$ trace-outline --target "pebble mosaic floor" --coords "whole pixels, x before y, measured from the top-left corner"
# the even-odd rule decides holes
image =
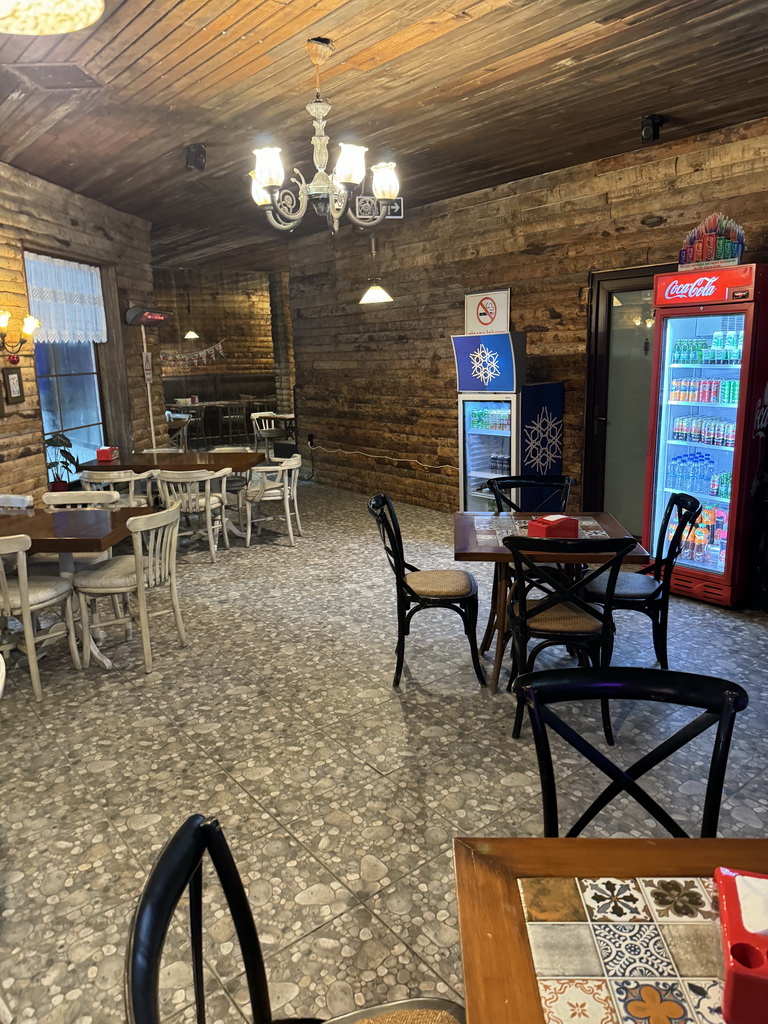
[[[125,643],[117,631],[104,642],[115,669],[74,672],[62,647],[41,663],[45,700],[35,705],[26,672],[14,659],[0,710],[0,991],[18,1021],[39,1024],[117,1024],[124,1021],[121,974],[130,918],[147,872],[165,840],[190,812],[218,815],[243,875],[264,947],[276,1016],[336,1015],[359,1006],[421,994],[463,998],[450,841],[457,835],[541,835],[538,775],[528,728],[517,743],[511,739],[512,698],[503,691],[494,697],[478,688],[458,618],[445,610],[415,617],[400,693],[393,692],[395,605],[392,578],[364,495],[304,483],[299,492],[305,533],[292,550],[280,523],[245,550],[240,540],[212,566],[204,547],[193,547],[179,558],[180,590],[190,647],[180,649],[170,615],[153,619],[154,672],[144,674],[139,639]],[[728,611],[675,598],[670,627],[671,667],[722,675],[748,687],[752,704],[737,722],[720,825],[726,836],[764,836],[768,819],[768,795],[765,790],[768,638],[764,613]],[[233,930],[214,885],[207,890],[209,1021],[242,1022],[246,996]],[[403,504],[398,506],[409,561],[428,568],[452,568],[452,516]],[[699,814],[709,748],[701,741],[651,782],[650,787],[685,823]],[[178,1024],[194,1019],[181,925],[170,933],[164,971],[163,1018]],[[625,707],[615,716],[618,750],[630,762],[645,741],[677,726],[682,711]],[[614,664],[654,666],[649,623],[639,615],[619,612]],[[563,821],[595,791],[592,769],[561,751]],[[618,805],[599,818],[589,835],[659,835],[633,806]],[[479,564],[480,622],[487,616],[491,568]],[[556,650],[541,660],[541,667],[571,664]],[[600,743],[598,723],[574,708],[582,726],[594,727],[593,742]]]

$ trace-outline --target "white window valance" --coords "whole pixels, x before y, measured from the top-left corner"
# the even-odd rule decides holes
[[[99,269],[91,266],[31,253],[24,255],[30,313],[42,323],[35,335],[35,342],[102,343],[108,341]]]

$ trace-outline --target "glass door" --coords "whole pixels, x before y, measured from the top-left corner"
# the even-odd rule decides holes
[[[464,511],[495,512],[495,501],[488,491],[479,490],[490,477],[509,475],[513,471],[511,457],[511,435],[512,421],[510,400],[462,399],[463,463],[463,477]]]
[[[736,418],[740,394],[740,379],[745,317],[741,312],[733,315],[665,316],[662,333],[664,347],[660,387],[653,504],[652,537],[657,535],[669,494],[677,490],[693,495],[702,502],[703,510],[695,529],[690,531],[678,564],[716,574],[723,574],[725,570],[736,436]]]

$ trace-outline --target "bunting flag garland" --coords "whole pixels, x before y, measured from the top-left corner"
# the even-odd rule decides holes
[[[224,357],[223,340],[208,348],[191,353],[176,353],[164,351],[159,352],[161,365],[175,368],[180,368],[192,365],[196,366],[209,363],[216,362],[218,357]]]

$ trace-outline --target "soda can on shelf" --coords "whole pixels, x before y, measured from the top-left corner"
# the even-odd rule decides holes
[[[740,383],[738,379],[736,379],[731,382],[730,397],[730,402],[733,404],[738,404],[739,400],[740,388]]]
[[[723,419],[716,419],[715,424],[714,437],[712,442],[715,446],[722,447],[724,443],[725,431],[725,425]]]
[[[707,379],[703,379],[700,383],[699,388],[699,401],[703,403],[709,403],[711,399],[711,380]]]
[[[701,443],[702,418],[698,417],[693,417],[690,422],[689,435],[689,441],[696,443]]]
[[[721,381],[716,378],[710,379],[710,402],[715,403],[720,401],[720,389]]]
[[[735,448],[736,432],[736,427],[735,423],[727,423],[725,429],[724,447]]]

